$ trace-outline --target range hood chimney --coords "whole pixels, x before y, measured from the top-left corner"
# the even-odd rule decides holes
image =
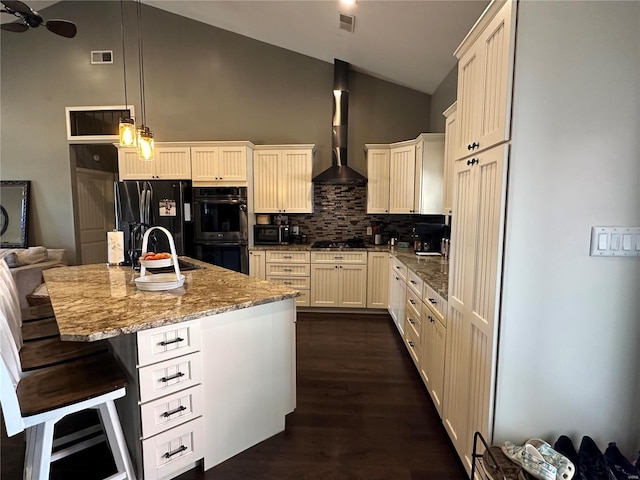
[[[336,59],[334,59],[334,68],[333,107],[332,148],[332,166],[315,177],[312,181],[317,184],[351,185],[362,186],[366,184],[367,178],[347,166],[347,158],[348,118],[349,74],[349,63]]]

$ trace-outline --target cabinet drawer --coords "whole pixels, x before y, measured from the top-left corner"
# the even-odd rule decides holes
[[[203,388],[201,384],[196,386],[149,402],[141,406],[141,412],[142,434],[143,438],[148,438],[164,431],[168,429],[189,421],[202,415],[203,411]]]
[[[362,264],[367,264],[367,252],[356,252],[341,251],[337,252],[311,252],[311,263],[329,263],[333,264],[337,263]]]
[[[418,317],[420,319],[421,308],[422,302],[419,296],[414,293],[409,287],[407,290],[407,304],[408,308],[414,309],[416,313],[415,313]]]
[[[412,328],[405,328],[404,337],[405,335],[405,344],[414,363],[418,368],[419,364],[419,360],[420,340],[415,335],[415,330]]]
[[[166,326],[143,331],[137,333],[138,357],[138,365],[143,366],[162,361],[175,357],[195,352],[200,350],[200,327],[198,321],[190,321]]]
[[[391,257],[391,267],[396,274],[400,277],[402,278],[402,280],[406,282],[408,269],[407,268],[402,262],[395,257]]]
[[[289,263],[309,263],[310,256],[310,252],[306,251],[289,251],[268,250],[266,253],[266,262]]]
[[[301,276],[310,276],[310,266],[308,263],[304,264],[289,264],[267,263],[266,266],[266,275],[268,276],[272,275]]]
[[[446,320],[447,302],[432,288],[426,283],[424,283],[423,290],[423,301],[433,312],[440,321],[446,328]]]
[[[416,315],[416,311],[409,304],[405,312],[405,326],[404,330],[406,335],[407,330],[413,330],[413,335],[415,339],[420,340],[421,324],[421,320],[419,315]]]
[[[150,400],[191,387],[201,382],[201,354],[199,352],[167,360],[163,362],[139,368],[140,398],[141,404]]]
[[[299,290],[300,294],[296,299],[296,306],[310,306],[310,290],[306,289],[303,289]]]
[[[143,454],[144,476],[145,480],[153,480],[168,477],[174,472],[203,458],[204,452],[204,419],[200,417],[187,423],[183,424],[152,437],[142,441]]]
[[[423,281],[416,273],[409,269],[407,271],[407,284],[414,293],[419,297],[422,295],[423,289]]]
[[[310,289],[310,277],[283,277],[267,276],[267,280],[278,285],[286,286],[295,289]]]

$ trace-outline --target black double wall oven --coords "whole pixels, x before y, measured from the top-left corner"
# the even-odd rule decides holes
[[[248,274],[248,229],[247,206],[247,187],[195,187],[193,190],[195,253],[197,259],[243,273]]]

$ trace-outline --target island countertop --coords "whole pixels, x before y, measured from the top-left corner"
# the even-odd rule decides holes
[[[184,261],[200,268],[181,272],[185,277],[184,285],[177,289],[156,292],[139,290],[133,280],[141,274],[127,267],[98,264],[52,268],[43,272],[62,341],[94,341],[225,312],[278,301],[299,296],[298,291],[186,257],[180,257]]]

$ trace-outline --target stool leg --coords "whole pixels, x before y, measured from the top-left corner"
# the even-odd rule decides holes
[[[29,480],[32,478],[32,474],[35,448],[36,430],[37,426],[32,426],[34,427],[27,428],[25,432],[25,440],[26,446],[25,450],[24,471],[23,475],[25,480]]]
[[[53,439],[55,420],[50,420],[36,426],[35,439],[35,445],[31,472],[32,480],[48,480],[49,476],[51,456],[53,444]],[[26,477],[27,473],[25,470],[25,480],[31,480]]]
[[[107,436],[109,445],[111,449],[118,472],[125,472],[127,476],[127,480],[136,480],[136,478],[131,461],[126,443],[117,412],[115,405],[112,399],[99,406],[100,413],[105,432]]]

